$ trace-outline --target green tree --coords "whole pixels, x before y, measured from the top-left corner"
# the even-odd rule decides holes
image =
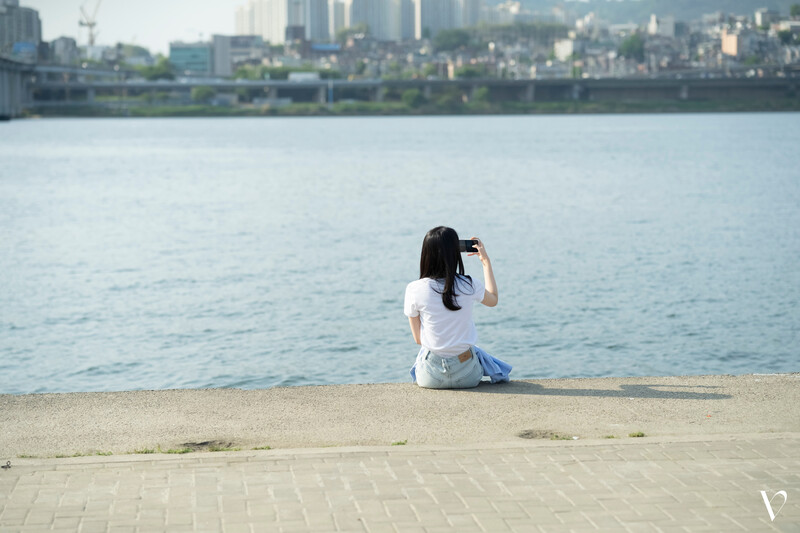
[[[425,103],[425,99],[421,92],[417,89],[409,89],[402,92],[401,99],[404,104],[412,108],[417,108]]]
[[[481,87],[474,92],[473,101],[480,102],[489,102],[491,99],[490,89],[487,87]]]
[[[428,63],[423,66],[422,73],[424,77],[434,76],[438,75],[438,66],[432,63]]]
[[[793,34],[791,30],[785,30],[777,32],[777,35],[782,44],[786,45],[790,44],[793,38]]]
[[[203,103],[207,103],[216,95],[216,91],[212,87],[204,86],[200,86],[192,88],[191,93],[191,99],[197,102]]]
[[[366,62],[361,59],[360,59],[356,62],[355,69],[355,73],[360,76],[364,74],[366,70]]]
[[[433,40],[433,45],[436,50],[441,51],[453,51],[458,49],[467,47],[470,42],[470,34],[466,30],[460,29],[453,29],[449,30],[442,30],[437,33]]]
[[[146,57],[150,55],[150,51],[146,48],[137,45],[131,44],[118,43],[117,46],[123,56],[127,58],[132,57]]]
[[[154,81],[162,79],[167,80],[175,80],[174,67],[167,58],[161,57],[154,66],[144,67],[139,68],[139,71],[142,76],[149,81]]]
[[[454,74],[455,78],[468,79],[479,78],[485,76],[485,68],[482,66],[477,66],[467,65],[455,69]]]
[[[344,46],[349,38],[352,36],[361,34],[364,35],[369,35],[369,26],[365,23],[360,23],[352,27],[342,28],[336,32],[335,41]]]
[[[800,17],[800,4],[792,4],[790,8],[790,15],[793,17]]]
[[[147,103],[152,104],[156,102],[165,102],[169,97],[169,93],[165,92],[148,92],[144,94],[144,99]]]
[[[435,101],[436,106],[442,109],[451,110],[455,110],[463,104],[463,96],[459,90],[449,90],[439,95],[438,95]]]
[[[630,59],[635,59],[639,62],[644,62],[644,40],[640,34],[636,33],[624,40],[620,45],[618,53],[623,56]]]

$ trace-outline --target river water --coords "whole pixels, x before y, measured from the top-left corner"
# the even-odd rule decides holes
[[[800,371],[800,175],[797,146],[800,114],[716,114],[454,117],[29,120],[0,124],[0,393],[220,387],[259,388],[288,385],[408,381],[416,350],[401,305],[406,284],[418,276],[420,244],[427,229],[440,224],[454,226],[463,238],[481,236],[493,263],[500,293],[500,306],[474,312],[482,348],[514,365],[513,378],[766,373]],[[467,257],[467,272],[481,277],[479,260]]]

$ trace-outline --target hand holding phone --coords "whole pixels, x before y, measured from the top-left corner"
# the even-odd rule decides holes
[[[459,240],[459,248],[461,253],[477,253],[478,249],[474,246],[478,244],[478,240]]]

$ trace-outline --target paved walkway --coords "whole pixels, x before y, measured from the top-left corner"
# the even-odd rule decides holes
[[[0,531],[107,531],[120,532],[191,531],[258,532],[262,531],[379,532],[447,532],[682,531],[800,531],[800,433],[729,436],[578,441],[523,441],[482,445],[365,447],[202,453],[182,455],[129,455],[59,459],[12,459],[12,468],[0,470]],[[772,522],[761,491],[770,497],[776,516]],[[786,491],[788,502],[781,508],[783,497],[778,491]]]

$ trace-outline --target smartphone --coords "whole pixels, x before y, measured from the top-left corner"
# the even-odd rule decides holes
[[[477,249],[473,246],[478,244],[478,240],[460,240],[459,243],[460,252],[465,253],[477,253]]]

